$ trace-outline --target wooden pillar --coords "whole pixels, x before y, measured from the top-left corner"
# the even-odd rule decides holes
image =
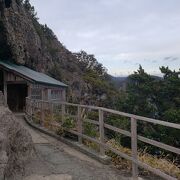
[[[28,96],[31,100],[32,92],[32,85],[30,84],[28,84]]]
[[[54,115],[54,109],[53,111],[54,107],[53,102],[49,102],[50,110],[50,115],[51,113],[50,118],[50,125],[51,129],[53,129]]]
[[[41,91],[42,95],[41,93],[42,98],[41,103],[41,123],[44,127],[45,113],[44,101],[45,99],[45,90],[43,87]]]
[[[81,108],[82,107],[78,106],[78,133],[80,133],[81,135],[78,136],[78,140],[79,144],[82,144],[82,135],[81,137],[82,134],[82,123],[81,112]]]
[[[3,71],[3,80],[4,88],[3,92],[4,96],[4,99],[5,103],[4,101],[6,107],[7,105],[7,72],[5,71]]]
[[[104,114],[102,110],[100,108],[99,110],[99,126],[100,138],[100,142],[104,144]],[[105,155],[105,151],[104,146],[100,145],[100,152],[101,156],[104,156]]]
[[[65,117],[65,112],[66,114],[65,110],[66,112],[65,108],[65,104],[61,104],[61,114],[62,124],[64,123]]]
[[[131,118],[131,144],[132,154],[132,158],[136,161],[138,160],[138,156],[137,143],[137,120],[133,118]],[[132,162],[132,172],[133,180],[138,180],[138,165],[136,163]]]
[[[66,100],[66,89],[64,87],[62,90],[62,101],[65,102]]]
[[[52,100],[51,93],[51,89],[48,89],[47,92],[47,97],[48,101]]]
[[[32,112],[31,114],[32,110],[31,100],[32,96],[32,85],[28,83],[27,86],[28,84],[28,95],[27,95],[29,99],[26,99],[26,113],[28,113],[29,115],[29,112],[32,116]]]

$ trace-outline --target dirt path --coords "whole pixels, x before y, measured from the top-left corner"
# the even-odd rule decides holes
[[[129,180],[130,178],[124,176],[117,170],[110,166],[104,165],[93,159],[81,153],[61,142],[53,138],[39,132],[35,130],[28,126],[21,116],[17,116],[21,124],[28,130],[32,137],[35,146],[36,156],[32,161],[27,164],[26,169],[25,180]]]

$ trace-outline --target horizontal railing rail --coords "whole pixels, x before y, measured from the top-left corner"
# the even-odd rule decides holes
[[[65,102],[53,101],[33,100],[28,97],[26,100],[26,113],[32,118],[38,119],[41,124],[45,126],[46,122],[45,118],[49,117],[49,124],[52,126],[61,128],[62,124],[54,121],[54,114],[59,114],[55,116],[61,117],[61,121],[64,121],[66,116],[69,115],[77,121],[77,130],[71,129],[67,129],[67,131],[75,135],[77,135],[79,144],[82,144],[82,139],[86,139],[95,143],[100,146],[100,155],[105,156],[105,150],[109,150],[122,157],[128,160],[132,161],[132,174],[133,180],[136,180],[138,177],[138,167],[143,168],[161,177],[168,180],[173,180],[177,179],[165,173],[146,164],[138,159],[138,140],[142,142],[162,149],[180,155],[180,149],[142,136],[138,135],[137,131],[138,121],[149,123],[175,129],[180,130],[180,124],[177,124],[140,116],[135,115],[122,112],[106,108],[93,106],[83,105]],[[131,156],[119,151],[111,146],[105,142],[105,128],[115,132],[126,136],[131,138]],[[105,113],[108,113],[125,117],[130,119],[131,125],[131,130],[129,131],[113,126],[105,122],[104,117],[105,119]],[[87,135],[83,133],[83,122],[89,123],[99,127],[99,138],[94,138]],[[85,110],[89,110],[98,112],[98,120],[87,118],[89,117],[83,117],[84,113],[85,115]],[[76,115],[70,115],[70,113],[67,113],[68,107],[76,108]]]

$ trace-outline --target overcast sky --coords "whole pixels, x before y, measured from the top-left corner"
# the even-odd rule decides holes
[[[155,74],[160,74],[159,67],[160,66],[164,65],[176,70],[180,68],[180,0],[42,0],[31,0],[32,5],[34,5],[41,23],[46,24],[53,30],[61,42],[70,50],[74,52],[79,51],[82,49],[95,55],[99,62],[100,62],[107,68],[109,73],[116,76],[129,74],[136,70],[140,63],[148,73]]]

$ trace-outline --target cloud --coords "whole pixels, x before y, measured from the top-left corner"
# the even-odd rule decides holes
[[[178,57],[169,56],[167,57],[166,57],[162,60],[167,61],[171,62],[180,60],[180,58]]]
[[[169,61],[172,57],[170,55],[169,57],[165,57],[164,59],[165,61]]]
[[[126,64],[130,63],[132,62],[128,60],[124,60],[123,63]]]
[[[154,63],[157,63],[157,60],[153,60],[150,62]]]
[[[89,39],[96,38],[99,34],[100,33],[96,30],[97,31],[93,31],[79,32],[78,31],[77,36],[84,39]]]
[[[141,64],[145,66],[146,69],[152,72],[157,71],[157,73],[160,65],[169,65],[173,68],[179,67],[180,47],[180,0],[172,0],[168,1],[160,0],[156,1],[150,0],[83,0],[53,0],[53,2],[48,0],[43,0],[43,5],[40,0],[31,0],[37,11],[40,18],[40,22],[48,24],[53,30],[63,44],[72,51],[78,51],[82,49],[96,56],[100,62],[104,64],[108,68],[111,73],[119,71],[119,73],[132,72],[137,69],[137,64]],[[115,66],[120,68],[115,69]]]

